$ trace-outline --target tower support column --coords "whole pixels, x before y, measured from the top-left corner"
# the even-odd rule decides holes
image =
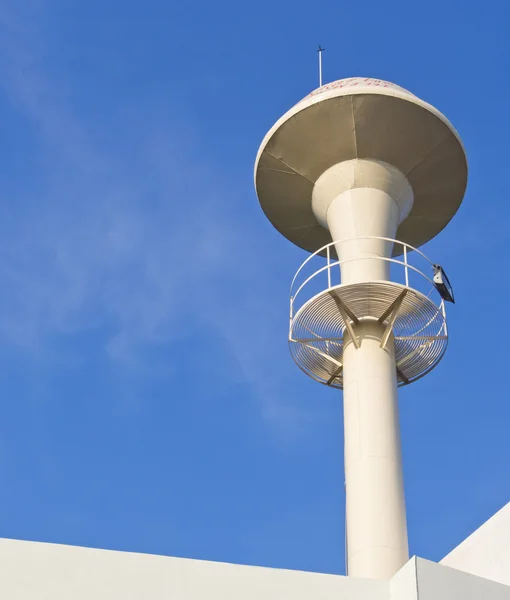
[[[346,499],[347,571],[350,576],[383,579],[389,578],[409,560],[399,425],[397,384],[393,340],[391,336],[384,349],[379,346],[385,330],[384,325],[374,320],[361,322],[354,328],[359,348],[351,340],[348,331],[344,335],[344,447]]]
[[[386,325],[373,318],[364,318],[354,325],[355,343],[346,328],[344,333],[343,372],[346,508],[347,570],[350,576],[380,579],[388,579],[408,561],[408,548],[398,412],[398,397],[393,337],[382,343]],[[313,209],[318,220],[330,231],[341,266],[341,283],[345,285],[390,280],[390,262],[384,259],[391,257],[393,242],[381,238],[394,239],[399,224],[409,213],[413,204],[413,192],[405,176],[393,166],[379,161],[355,159],[334,165],[319,178],[313,190]]]

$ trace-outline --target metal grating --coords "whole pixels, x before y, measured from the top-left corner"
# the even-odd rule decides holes
[[[307,375],[324,384],[341,389],[343,384],[342,370],[343,336],[346,325],[338,306],[339,302],[350,310],[351,314],[357,319],[382,317],[402,293],[406,290],[393,325],[393,329],[398,385],[402,386],[417,380],[435,367],[441,359],[447,347],[447,330],[443,303],[437,305],[425,294],[398,283],[387,281],[379,281],[337,286],[324,290],[307,301],[291,318],[289,339],[290,351],[295,362]]]

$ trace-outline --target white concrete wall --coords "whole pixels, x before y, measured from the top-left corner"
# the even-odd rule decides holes
[[[510,586],[510,502],[445,557],[441,560],[441,564],[505,584]]]
[[[295,571],[245,566],[186,559],[91,549],[61,545],[14,541],[0,539],[0,599],[4,600],[510,600],[510,587],[448,567],[413,557],[389,582]]]
[[[0,599],[5,600],[249,600],[389,600],[389,582],[353,579],[340,576],[236,565],[150,555],[99,550],[68,546],[7,540],[0,540]]]
[[[417,579],[417,600],[510,600],[510,587],[451,568],[421,559],[416,559]]]
[[[391,600],[418,600],[418,591],[416,569],[416,557],[413,557],[394,575],[390,582],[390,596]]]
[[[510,600],[510,587],[508,586],[419,558],[413,557],[392,579],[390,583],[391,600]]]

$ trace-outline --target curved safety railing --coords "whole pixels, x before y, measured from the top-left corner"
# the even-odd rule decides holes
[[[300,308],[297,302],[299,295],[311,297],[310,289],[329,289],[342,284],[341,270],[342,266],[350,262],[365,260],[373,261],[378,260],[390,264],[390,280],[418,290],[429,297],[437,297],[438,303],[444,303],[436,289],[432,277],[434,264],[426,255],[416,248],[406,243],[389,238],[376,236],[364,236],[366,237],[348,239],[340,242],[332,242],[320,248],[314,253],[309,255],[296,272],[290,287],[290,293],[291,311]],[[387,257],[372,255],[341,260],[336,259],[336,248],[339,243],[345,245],[352,243],[358,243],[367,240],[380,240],[394,245],[393,257]],[[309,284],[307,293],[302,294],[304,288]],[[401,261],[394,255],[402,255]],[[414,260],[409,262],[410,254]],[[425,269],[429,274],[425,274]]]
[[[447,330],[445,304],[434,283],[434,264],[419,250],[403,242],[389,238],[372,236],[342,241],[341,244],[359,243],[365,240],[383,241],[393,248],[393,256],[388,257],[371,254],[340,260],[335,257],[339,242],[333,242],[319,249],[304,261],[293,278],[290,291],[290,319],[289,340],[292,356],[300,368],[313,378],[332,387],[342,387],[343,377],[343,334],[346,328],[352,330],[357,321],[367,318],[377,319],[387,326],[388,336],[392,336],[395,349],[399,385],[404,385],[426,374],[438,363],[446,348],[448,335]],[[346,283],[342,282],[342,269],[347,263],[365,261],[385,261],[389,279]]]

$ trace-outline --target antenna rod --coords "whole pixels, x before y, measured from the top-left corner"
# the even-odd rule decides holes
[[[325,49],[323,48],[319,45],[318,49],[319,63],[319,87],[322,87],[323,83],[322,66],[322,54]]]

